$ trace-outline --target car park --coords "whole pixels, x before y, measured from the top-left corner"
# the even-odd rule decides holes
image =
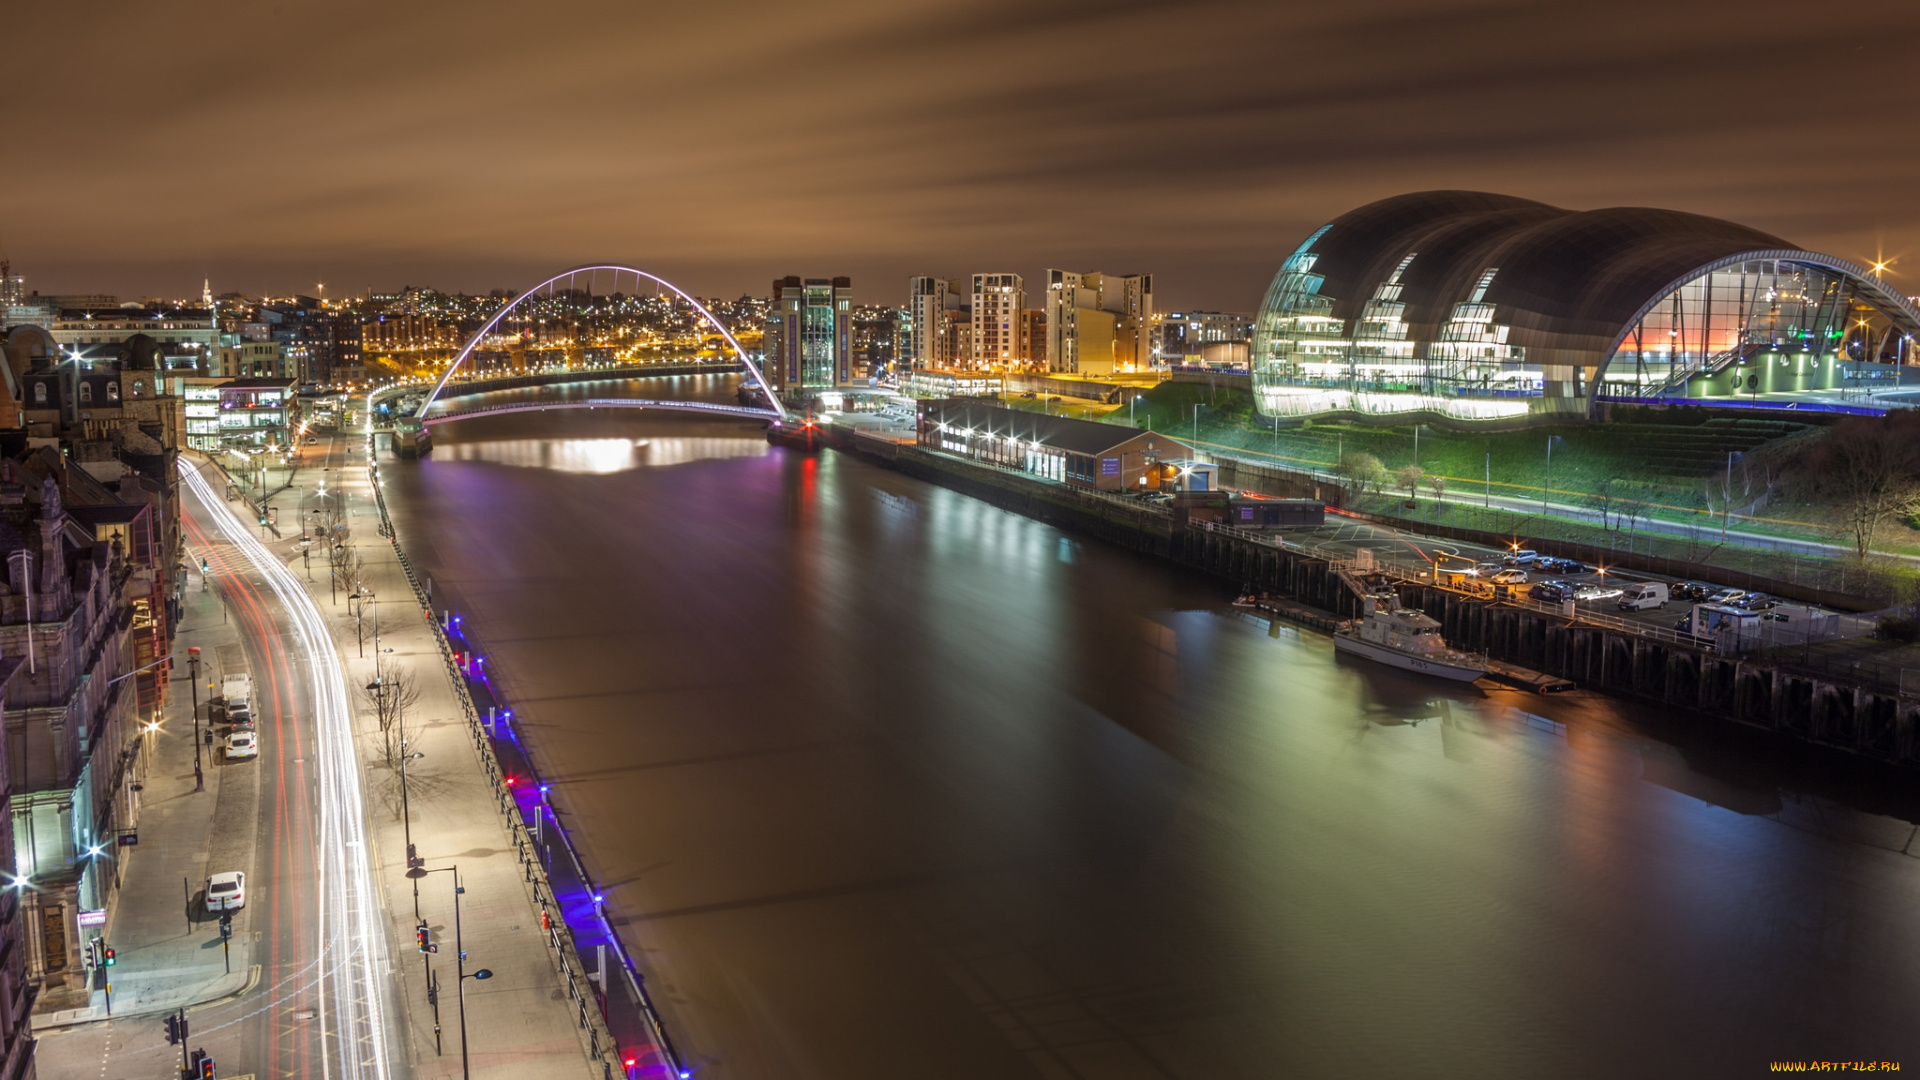
[[[228,760],[256,758],[259,751],[257,734],[250,730],[238,730],[228,736],[225,746],[225,755]]]
[[[1525,584],[1528,580],[1527,572],[1517,569],[1505,569],[1494,575],[1492,581],[1496,584],[1508,585],[1519,584]]]
[[[231,871],[211,875],[207,880],[205,890],[205,904],[208,911],[217,913],[244,907],[246,902],[245,873],[240,871]]]
[[[1555,604],[1563,603],[1567,600],[1573,598],[1573,591],[1567,582],[1559,581],[1546,581],[1533,584],[1529,590],[1529,598],[1537,602]]]

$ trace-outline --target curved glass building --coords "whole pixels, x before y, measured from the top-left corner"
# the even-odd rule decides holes
[[[1733,223],[1664,209],[1620,208],[1575,212],[1509,196],[1467,191],[1431,191],[1393,197],[1352,210],[1312,233],[1282,265],[1266,295],[1254,325],[1253,380],[1261,413],[1286,418],[1344,411],[1371,413],[1430,412],[1466,420],[1592,413],[1600,400],[1753,396],[1841,388],[1865,365],[1907,362],[1920,324],[1920,310],[1857,263],[1800,249],[1779,238]]]

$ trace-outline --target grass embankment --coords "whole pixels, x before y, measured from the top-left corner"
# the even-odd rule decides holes
[[[1823,428],[1784,419],[1715,417],[1695,409],[1632,413],[1607,424],[1575,424],[1501,432],[1457,432],[1423,424],[1418,432],[1418,464],[1425,473],[1444,477],[1448,493],[1538,500],[1547,484],[1547,444],[1552,439],[1551,502],[1616,515],[1615,527],[1520,510],[1435,502],[1425,489],[1411,512],[1402,505],[1407,493],[1390,489],[1354,499],[1355,509],[1421,517],[1439,524],[1510,535],[1522,540],[1582,544],[1712,565],[1730,571],[1888,599],[1901,594],[1912,571],[1893,565],[1864,566],[1839,552],[1832,558],[1793,556],[1721,539],[1729,452],[1741,455],[1732,468],[1733,530],[1845,545],[1852,539],[1830,526],[1838,517],[1812,505],[1787,505],[1777,500],[1751,516],[1738,512],[1768,489],[1769,476],[1762,460],[1792,440],[1818,438]],[[1275,460],[1291,467],[1333,470],[1342,455],[1363,452],[1376,456],[1390,473],[1416,463],[1414,425],[1385,427],[1348,421],[1322,421],[1274,431],[1255,422],[1252,394],[1238,389],[1169,381],[1146,393],[1137,405],[1138,423],[1199,444],[1202,450]],[[1882,537],[1881,549],[1904,553],[1920,552],[1920,533],[1896,524]],[[1644,530],[1647,517],[1694,526],[1692,536],[1655,535]],[[1633,515],[1619,515],[1626,502],[1637,508]],[[1127,423],[1125,408],[1108,421]]]

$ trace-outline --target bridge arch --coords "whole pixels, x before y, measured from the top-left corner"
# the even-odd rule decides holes
[[[521,304],[562,280],[571,280],[582,274],[592,275],[600,271],[613,272],[617,286],[619,273],[628,273],[671,291],[697,311],[727,342],[765,395],[774,414],[783,421],[786,417],[785,410],[759,368],[740,345],[728,328],[696,299],[666,279],[637,268],[616,264],[589,264],[560,272],[522,292],[488,319],[465,344],[414,414],[415,418],[425,421],[427,411],[453,375],[494,328]]]

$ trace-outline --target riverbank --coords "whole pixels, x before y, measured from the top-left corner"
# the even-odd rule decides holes
[[[1905,673],[1868,664],[1840,665],[1770,656],[1723,656],[1670,632],[1658,633],[1484,598],[1405,580],[1398,585],[1404,601],[1441,619],[1451,644],[1610,694],[1660,705],[1681,714],[1765,729],[1802,745],[1830,748],[1905,767],[1920,765],[1920,699],[1904,694]],[[827,440],[830,447],[1074,532],[1205,572],[1225,582],[1291,598],[1345,619],[1358,615],[1357,600],[1334,572],[1338,567],[1321,555],[1290,549],[1283,540],[1209,528],[1140,502],[1078,490],[913,446],[832,429]]]

